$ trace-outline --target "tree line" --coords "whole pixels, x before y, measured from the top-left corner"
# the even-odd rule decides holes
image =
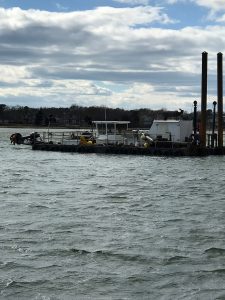
[[[48,107],[34,108],[26,106],[8,106],[5,104],[0,104],[0,126],[5,125],[36,126],[46,126],[78,128],[91,126],[93,121],[102,121],[106,120],[123,121],[131,121],[131,128],[149,128],[151,125],[154,119],[177,119],[181,118],[186,119],[192,119],[193,115],[185,112],[181,110],[177,111],[169,111],[165,109],[155,110],[144,108],[132,110],[127,110],[120,108],[110,108],[102,106],[94,106],[86,107],[75,105],[73,105],[67,108],[63,107]]]

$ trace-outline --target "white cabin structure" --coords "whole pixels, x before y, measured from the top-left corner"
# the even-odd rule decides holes
[[[124,132],[128,130],[129,121],[93,121],[96,127],[96,143],[99,144],[114,144],[125,143]]]
[[[190,137],[192,133],[193,127],[193,122],[190,120],[154,120],[149,132],[150,137],[154,140],[158,139],[159,140],[166,140],[174,142],[183,142],[187,141]]]

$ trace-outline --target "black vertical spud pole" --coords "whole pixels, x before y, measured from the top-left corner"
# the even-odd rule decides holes
[[[217,93],[218,99],[217,97],[218,113],[218,148],[223,148],[223,55],[221,52],[217,54]]]
[[[211,147],[214,148],[216,139],[215,129],[216,121],[216,107],[217,103],[215,100],[213,103],[213,119],[212,130],[212,134]]]
[[[201,92],[201,117],[200,136],[200,142],[201,146],[206,146],[206,117],[207,99],[207,66],[208,54],[207,52],[203,52],[202,55],[202,73]]]
[[[194,138],[196,137],[197,131],[197,102],[196,100],[193,102],[194,106],[194,111],[193,120],[193,124]]]

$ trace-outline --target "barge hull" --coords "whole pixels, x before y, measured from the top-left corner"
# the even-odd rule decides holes
[[[60,152],[81,153],[114,154],[137,155],[160,156],[173,156],[177,157],[182,156],[196,156],[219,155],[225,155],[225,148],[220,149],[216,148],[197,147],[193,146],[180,148],[171,148],[151,147],[147,148],[139,147],[126,146],[106,145],[74,145],[52,144],[32,144],[32,150],[49,151]]]

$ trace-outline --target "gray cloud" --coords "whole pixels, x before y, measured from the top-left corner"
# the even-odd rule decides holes
[[[121,8],[102,7],[93,10],[65,13],[54,13],[32,10],[24,11],[18,8],[6,10],[0,8],[0,70],[4,81],[0,86],[0,97],[7,100],[17,98],[19,102],[30,97],[35,100],[42,98],[38,103],[57,105],[64,98],[64,105],[69,105],[75,101],[93,104],[107,103],[118,106],[129,103],[134,106],[136,98],[136,105],[161,105],[164,100],[166,106],[176,105],[180,101],[186,103],[189,95],[192,102],[193,92],[196,96],[200,81],[201,63],[201,51],[206,50],[212,53],[209,64],[211,72],[215,72],[215,64],[216,52],[222,51],[225,46],[225,42],[223,38],[225,31],[224,27],[193,28],[189,27],[179,30],[159,29],[160,24],[173,22],[161,8],[146,6],[147,7]],[[103,88],[94,82],[120,83],[124,87],[122,92],[115,87]],[[145,95],[139,91],[144,88]],[[95,96],[88,100],[88,95]],[[173,102],[168,98],[173,97]]]

